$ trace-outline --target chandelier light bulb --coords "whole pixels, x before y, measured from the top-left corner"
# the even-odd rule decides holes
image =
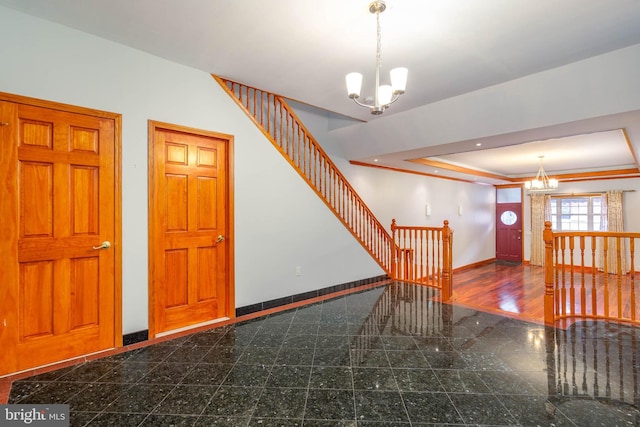
[[[379,104],[384,107],[390,104],[393,96],[393,90],[392,86],[388,85],[381,85],[378,89],[378,94]]]
[[[363,75],[357,72],[353,72],[346,75],[346,82],[348,94],[349,98],[354,99],[359,98],[362,84]]]
[[[393,89],[393,94],[400,95],[405,92],[408,72],[408,69],[404,67],[398,67],[391,70],[390,73],[391,85]]]

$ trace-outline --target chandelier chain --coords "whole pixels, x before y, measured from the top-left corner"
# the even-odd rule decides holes
[[[376,58],[376,63],[378,67],[379,67],[382,61],[382,54],[381,31],[380,16],[380,12],[376,12],[377,26],[376,28],[377,32],[377,37]]]
[[[346,75],[347,91],[349,98],[359,105],[370,109],[371,114],[377,115],[381,114],[405,92],[407,75],[407,69],[403,67],[398,67],[390,70],[391,84],[380,85],[380,69],[382,61],[382,35],[380,14],[386,10],[386,3],[382,0],[374,0],[369,6],[369,12],[376,15],[376,49],[375,72],[375,83],[373,100],[366,98],[364,102],[360,102],[359,100],[363,77],[361,73],[353,72]]]

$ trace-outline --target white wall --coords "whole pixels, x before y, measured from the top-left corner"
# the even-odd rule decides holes
[[[147,261],[147,123],[149,119],[230,134],[235,136],[235,188],[236,306],[243,306],[280,297],[383,274],[378,266],[209,75],[109,41],[0,7],[0,37],[7,42],[0,45],[0,91],[114,112],[122,114],[123,262],[123,333],[146,329],[148,325]],[[301,266],[302,276],[295,276],[296,266]]]
[[[392,219],[396,219],[397,224],[418,226],[441,227],[447,219],[454,232],[453,267],[455,268],[494,258],[495,254],[495,191],[493,187],[383,170],[354,166],[343,161],[338,163],[341,170],[384,226],[389,229]],[[431,207],[431,214],[428,218],[425,214],[425,207],[428,203]],[[462,208],[462,215],[458,215],[458,207]]]

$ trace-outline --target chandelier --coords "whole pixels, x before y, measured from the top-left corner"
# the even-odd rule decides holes
[[[401,67],[392,69],[390,72],[391,85],[380,85],[380,80],[379,76],[381,61],[381,38],[380,15],[386,8],[385,1],[379,0],[372,2],[369,6],[369,12],[376,15],[377,29],[377,43],[376,54],[375,77],[375,88],[373,102],[362,102],[358,101],[360,94],[363,77],[361,73],[353,72],[346,75],[346,81],[348,96],[352,99],[359,105],[370,109],[371,114],[378,115],[382,114],[387,107],[398,99],[399,95],[403,94],[405,91],[408,69]]]
[[[558,185],[558,180],[553,178],[549,178],[545,172],[542,165],[542,160],[544,156],[539,156],[539,160],[540,164],[536,177],[532,180],[524,182],[525,188],[529,191],[546,191],[553,190],[557,189]]]

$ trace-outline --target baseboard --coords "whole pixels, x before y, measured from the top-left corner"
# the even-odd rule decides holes
[[[496,258],[490,258],[492,259],[488,259],[467,265],[453,269],[453,273],[460,272],[465,270],[477,268],[486,265],[496,262]]]
[[[388,275],[383,275],[341,284],[293,295],[236,308],[236,317],[244,316],[249,314],[282,306],[310,299],[328,295],[337,292],[356,288],[389,279]]]
[[[147,341],[149,338],[148,330],[144,330],[136,332],[135,332],[123,335],[123,346],[125,346],[133,344],[140,342]]]
[[[236,317],[274,308],[281,306],[327,295],[337,292],[355,288],[371,284],[380,281],[386,280],[390,277],[383,275],[332,286],[316,290],[293,295],[263,302],[242,307],[236,308]],[[134,344],[149,340],[148,329],[135,332],[123,335],[123,346]]]

